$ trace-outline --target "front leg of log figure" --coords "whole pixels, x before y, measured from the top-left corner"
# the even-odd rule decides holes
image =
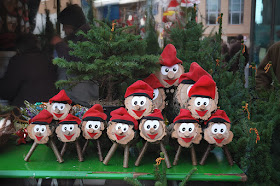
[[[164,153],[164,157],[166,164],[167,168],[171,168],[171,163],[170,163],[168,155],[164,145],[161,141],[160,144],[160,148],[163,153]]]
[[[67,142],[64,142],[63,146],[60,153],[60,154],[62,158],[66,150],[67,146]]]
[[[129,154],[129,145],[125,145],[124,150],[124,155],[123,166],[124,168],[128,168]]]
[[[115,142],[113,142],[113,144],[110,149],[103,162],[103,164],[107,165],[113,155],[116,150],[118,146],[119,145]]]
[[[190,149],[191,153],[192,163],[193,165],[197,165],[197,161],[195,149],[193,144]]]
[[[99,160],[100,161],[102,162],[103,161],[103,157],[100,143],[99,139],[97,139],[96,142],[98,152]]]
[[[89,140],[87,139],[84,145],[82,151],[83,156],[84,154],[89,142]]]
[[[146,152],[149,142],[147,140],[142,148],[140,153],[136,161],[135,162],[135,166],[139,166],[140,163],[143,157],[145,152]]]
[[[52,139],[53,138],[49,139],[49,142],[48,142],[50,145],[56,157],[58,162],[61,163],[65,162],[64,161],[59,152],[55,144]]]
[[[38,145],[38,142],[37,144],[34,140],[34,142],[28,153],[24,159],[25,161],[29,161],[30,158],[33,152],[34,152]]]
[[[229,151],[226,145],[224,145],[223,148],[223,150],[227,158],[228,162],[232,167],[233,164],[233,160]]]
[[[208,144],[208,146],[200,162],[200,165],[204,165],[207,158],[212,148],[212,145],[210,144]]]
[[[76,140],[75,143],[78,156],[78,160],[81,162],[84,161],[81,148],[79,144],[78,140]]]
[[[174,166],[177,165],[179,158],[180,155],[182,150],[182,146],[180,144],[179,146],[176,153],[173,163]]]

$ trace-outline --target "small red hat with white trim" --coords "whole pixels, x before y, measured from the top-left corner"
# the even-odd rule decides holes
[[[179,83],[186,84],[193,84],[199,80],[203,75],[206,75],[212,78],[213,77],[198,64],[199,63],[194,62],[192,63],[191,63],[190,67],[189,72],[182,74],[179,79]]]
[[[68,114],[66,118],[60,121],[59,124],[78,124],[78,126],[81,122],[81,120],[77,117],[71,114]]]
[[[145,96],[151,99],[153,99],[153,88],[149,85],[143,81],[142,80],[138,80],[127,88],[126,92],[124,97],[127,98],[129,96]]]
[[[34,124],[45,125],[49,125],[53,119],[53,115],[48,111],[44,109],[45,110],[43,110],[38,114],[36,116],[29,120],[29,123]]]
[[[50,99],[49,98],[49,103],[56,102],[62,103],[66,103],[70,105],[72,102],[72,101],[67,95],[65,91],[66,90],[61,90],[59,93]]]
[[[164,86],[160,83],[159,79],[154,75],[156,74],[151,74],[146,78],[142,80],[147,83],[149,85],[154,89],[160,88],[164,88]]]
[[[161,65],[170,67],[174,65],[179,63],[182,64],[182,61],[176,57],[177,54],[175,46],[171,44],[168,44],[164,49],[161,55],[160,62]]]
[[[189,91],[188,94],[189,97],[203,97],[215,99],[215,94],[216,84],[213,79],[206,75],[204,75],[195,83]]]
[[[153,113],[149,114],[148,116],[144,116],[142,119],[152,120],[156,120],[163,121],[163,117],[161,112],[162,111],[158,109],[154,109]]]
[[[138,128],[138,124],[137,120],[130,115],[129,114],[125,108],[123,107],[121,107],[117,109],[112,111],[110,114],[111,116],[110,121],[116,122],[118,123],[122,123],[130,125],[133,125],[135,130],[139,129]]]
[[[211,115],[212,116],[208,119],[207,124],[210,122],[219,123],[225,123],[223,122],[231,123],[230,120],[227,115],[225,111],[223,110],[217,109],[217,111]]]
[[[174,118],[176,119],[173,120],[173,123],[199,123],[199,121],[197,119],[193,118],[190,111],[186,109],[180,109],[180,112],[178,116]]]
[[[82,121],[105,121],[107,119],[107,115],[105,114],[103,109],[101,105],[100,104],[96,104],[90,108],[84,115],[82,119],[84,120]]]
[[[178,0],[171,0],[168,6],[167,10],[175,10],[177,6],[178,8],[179,4],[177,1]]]

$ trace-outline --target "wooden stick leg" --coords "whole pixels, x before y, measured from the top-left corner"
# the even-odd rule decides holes
[[[106,156],[103,162],[106,166],[110,160],[111,156],[112,157],[118,146],[118,144],[114,142]]]
[[[89,142],[89,140],[87,139],[84,145],[82,151],[83,156],[84,154]]]
[[[123,166],[124,168],[128,168],[129,154],[129,145],[125,145],[124,154]]]
[[[174,166],[177,165],[179,158],[180,155],[182,150],[182,146],[180,144],[179,146],[176,153],[173,163]]]
[[[229,151],[226,145],[222,147],[224,148],[223,149],[226,156],[229,164],[232,166],[233,164],[233,160]]]
[[[59,152],[55,144],[51,138],[49,139],[49,143],[56,157],[58,162],[61,163],[64,161]]]
[[[65,141],[64,143],[60,153],[60,154],[62,158],[66,150],[67,144]]]
[[[171,168],[171,163],[170,163],[168,155],[166,150],[162,142],[160,142],[160,148],[163,153],[164,153],[164,157],[167,168]]]
[[[197,165],[197,161],[196,154],[194,147],[194,145],[192,145],[190,149],[191,153],[192,163],[193,165]]]
[[[81,162],[84,161],[81,148],[79,144],[78,140],[76,140],[75,143],[78,156],[78,160]]]
[[[25,161],[29,161],[30,158],[32,154],[35,150],[38,145],[34,140],[34,142],[28,153],[24,159]]]
[[[140,163],[143,157],[143,156],[147,149],[149,143],[148,142],[147,140],[142,148],[140,153],[136,161],[135,162],[135,166],[139,166]]]
[[[207,158],[211,150],[211,144],[209,144],[200,162],[200,165],[204,165]]]
[[[103,157],[100,143],[99,139],[97,139],[96,142],[98,152],[99,160],[100,161],[102,162],[103,161]]]

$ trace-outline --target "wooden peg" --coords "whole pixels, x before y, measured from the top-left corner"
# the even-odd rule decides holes
[[[38,144],[34,141],[34,142],[28,153],[24,159],[26,161],[28,161],[30,158],[32,154],[35,150],[37,148]]]
[[[192,163],[193,165],[197,165],[197,163],[196,154],[195,149],[193,144],[190,149],[191,153]]]
[[[227,158],[228,162],[232,167],[233,164],[233,160],[229,151],[226,145],[224,145],[223,148],[225,154]]]
[[[51,138],[50,138],[48,142],[50,145],[56,157],[58,162],[61,163],[64,161],[59,152],[55,144]]]
[[[213,145],[209,144],[208,145],[208,146],[200,162],[200,165],[204,165],[207,158],[211,150],[211,146]]]
[[[128,168],[129,154],[129,145],[125,145],[124,151],[124,155],[123,166],[124,168]]]
[[[82,151],[83,156],[84,154],[89,142],[89,140],[87,139],[84,145]]]
[[[118,144],[114,142],[110,149],[103,162],[103,164],[107,165],[113,155],[116,150],[118,146]]]
[[[103,161],[103,157],[100,143],[99,139],[97,139],[96,142],[98,152],[99,160],[100,161],[102,162]]]
[[[75,143],[78,156],[78,160],[81,162],[84,161],[82,154],[82,151],[80,146],[78,140],[76,140]]]
[[[140,153],[136,161],[135,162],[135,166],[139,166],[140,163],[143,157],[143,156],[147,149],[149,143],[147,140],[142,148]]]
[[[163,144],[161,140],[160,142],[160,148],[163,153],[164,153],[164,157],[166,164],[167,168],[171,168],[171,163],[170,163],[168,155],[164,145]]]
[[[62,158],[66,150],[67,144],[65,141],[64,143],[60,153],[60,154]]]
[[[180,144],[179,146],[176,153],[173,163],[174,166],[177,165],[179,158],[180,155],[182,150],[182,146]]]

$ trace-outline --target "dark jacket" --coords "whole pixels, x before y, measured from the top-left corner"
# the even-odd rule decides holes
[[[18,106],[24,106],[24,99],[31,103],[40,102],[46,102],[53,96],[58,93],[55,87],[56,75],[56,70],[50,59],[42,53],[37,49],[33,50],[23,54],[18,54],[10,59],[8,66],[7,71],[4,77],[0,81],[0,88],[1,86],[0,97],[2,99],[9,100],[11,105]]]
[[[242,43],[240,41],[236,41],[235,43],[230,46],[229,53],[229,59],[232,59],[235,55],[237,53],[241,50],[243,49]],[[235,62],[234,61],[232,65],[229,70],[229,71],[233,71],[234,72],[238,71],[239,67],[239,57],[238,57]],[[245,64],[247,64],[249,60],[249,54],[247,46],[245,44],[245,53],[244,51],[243,55],[245,58]]]
[[[74,103],[89,107],[91,103],[92,100],[97,100],[99,97],[99,89],[98,84],[92,81],[82,81],[75,86],[70,90],[68,90],[66,86],[65,89],[67,94],[71,99]],[[65,40],[56,44],[55,47],[58,57],[66,59],[66,61],[78,61],[80,60],[76,57],[69,54],[70,49],[68,45],[68,41],[72,40],[75,44],[79,41],[86,41],[86,40],[83,36],[79,35],[77,37],[76,33],[80,30],[81,30],[86,33],[90,28],[89,24],[85,24],[76,30],[76,32],[69,36],[65,38]],[[69,75],[66,74],[66,69],[62,69],[60,68],[58,69],[59,73],[59,80],[66,80],[70,78],[72,76],[75,74]]]
[[[268,63],[269,62],[271,61],[272,65],[273,66],[269,68],[272,68],[279,82],[280,82],[280,42],[276,42],[278,43],[273,44],[268,50],[266,55],[264,59],[262,60],[257,69],[256,78],[256,88],[259,89],[264,88],[266,89],[271,88],[272,78],[271,74],[270,72],[266,72],[265,67]]]

